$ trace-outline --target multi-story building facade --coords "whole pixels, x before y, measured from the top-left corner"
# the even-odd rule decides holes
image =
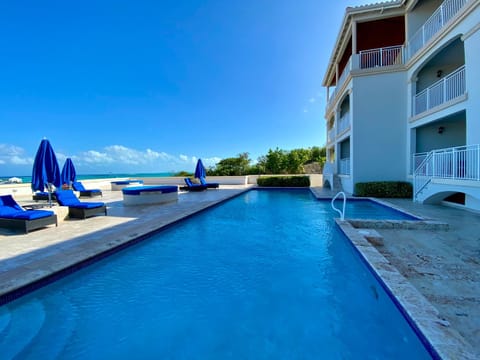
[[[327,90],[326,122],[327,126],[327,163],[324,169],[324,180],[331,185],[340,183],[344,191],[353,193],[355,183],[374,181],[410,181],[414,186],[414,200],[422,202],[437,202],[445,200],[480,211],[480,0],[397,0],[369,5],[347,8],[329,63],[323,82]]]

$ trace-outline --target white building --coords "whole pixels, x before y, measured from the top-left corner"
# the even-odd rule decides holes
[[[443,200],[480,211],[480,0],[397,0],[369,5],[347,8],[329,63],[323,82],[327,90],[326,120],[327,124],[327,162],[323,176],[330,185],[341,184],[342,189],[353,194],[355,183],[374,181],[408,181],[414,184],[414,200],[422,202],[438,202]]]

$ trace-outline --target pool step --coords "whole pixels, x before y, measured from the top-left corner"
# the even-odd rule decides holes
[[[18,356],[39,333],[45,321],[45,310],[43,305],[39,300],[34,300],[20,305],[11,312],[8,305],[4,306],[0,308],[0,351],[2,359],[12,359]]]
[[[45,320],[42,327],[30,344],[21,354],[21,358],[26,358],[30,359],[43,358],[48,355],[48,358],[61,358],[61,354],[64,348],[75,329],[76,325],[76,310],[67,297],[63,295],[58,294],[52,299],[46,298],[44,306],[45,310]]]

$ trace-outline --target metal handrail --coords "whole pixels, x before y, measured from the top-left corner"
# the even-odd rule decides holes
[[[339,191],[332,199],[331,204],[332,209],[339,213],[341,220],[344,221],[345,215],[346,199],[346,195],[343,191]],[[334,202],[339,195],[343,195],[343,211],[340,210],[335,207]]]

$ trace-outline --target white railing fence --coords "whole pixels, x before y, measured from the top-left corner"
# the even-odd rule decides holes
[[[362,69],[390,66],[399,64],[403,64],[403,45],[398,45],[400,46],[395,46],[380,48],[365,50],[359,52],[359,68]]]
[[[351,72],[352,68],[352,57],[350,57],[346,65],[338,79],[338,81],[336,85],[334,90],[332,92],[327,104],[327,108],[332,104],[337,94],[337,93],[342,87],[349,73]]]
[[[327,104],[327,108],[333,105],[334,100],[343,86],[348,76],[352,70],[366,69],[404,64],[404,46],[401,45],[365,50],[351,56],[348,61],[339,77],[334,89],[329,97]]]
[[[413,115],[417,115],[465,94],[466,93],[465,72],[465,65],[464,65],[420,92],[414,96],[413,107]]]
[[[454,17],[469,0],[446,0],[436,10],[424,24],[410,39],[408,42],[408,54],[409,58],[416,54],[426,43]]]
[[[341,134],[344,131],[350,127],[350,113],[348,112],[345,114],[339,119],[337,129],[337,134]]]
[[[339,174],[346,175],[350,175],[350,158],[341,158],[339,162]]]
[[[415,168],[414,175],[414,199],[424,189],[433,178],[460,180],[467,180],[480,181],[480,144],[464,146],[435,150],[428,153],[421,153],[413,155],[413,164],[420,164]]]
[[[332,142],[335,138],[336,134],[336,130],[335,127],[332,127],[332,128],[328,130],[327,135],[327,143],[328,143]]]

